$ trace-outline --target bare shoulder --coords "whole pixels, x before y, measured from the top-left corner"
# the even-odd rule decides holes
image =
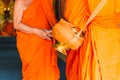
[[[15,0],[15,4],[16,6],[20,6],[22,8],[26,8],[31,4],[32,0]]]

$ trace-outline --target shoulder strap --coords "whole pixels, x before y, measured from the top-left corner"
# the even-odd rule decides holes
[[[100,11],[103,7],[107,1],[108,0],[101,0],[101,1],[94,10],[87,21],[85,25],[86,27],[94,18]]]
[[[100,11],[103,7],[107,1],[108,0],[101,0],[100,2],[94,10],[88,19],[85,25],[77,34],[78,35],[80,35],[87,26],[95,17]]]

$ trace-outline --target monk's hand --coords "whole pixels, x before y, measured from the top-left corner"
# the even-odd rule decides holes
[[[40,29],[39,35],[44,39],[47,40],[51,40],[52,34],[51,36],[51,31],[49,30],[44,29]]]
[[[53,37],[52,34],[52,30],[43,30],[47,33],[47,37],[48,35],[51,39]]]
[[[34,33],[40,37],[42,37],[44,39],[48,40],[52,40],[51,36],[52,37],[51,31],[52,32],[51,30],[41,29],[34,28],[33,30],[33,34]]]

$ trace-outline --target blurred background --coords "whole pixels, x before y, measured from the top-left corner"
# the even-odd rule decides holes
[[[14,0],[0,0],[0,36],[5,37],[15,36],[15,34],[16,36],[15,31],[13,27],[13,10]]]
[[[16,37],[15,39],[16,35],[15,30],[13,27],[13,11],[14,1],[16,0],[0,0],[0,80],[20,80],[22,79],[21,70],[21,60],[20,60],[18,52],[16,46]],[[60,69],[61,76],[60,80],[66,80],[65,77],[65,62],[61,59],[65,58],[65,56],[59,53],[58,64],[58,65]]]

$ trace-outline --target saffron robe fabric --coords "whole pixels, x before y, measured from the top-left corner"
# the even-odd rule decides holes
[[[23,80],[59,80],[59,70],[57,64],[57,54],[55,50],[54,50],[52,46],[53,46],[53,41],[45,40],[42,38],[34,34],[27,34],[20,31],[17,31],[17,46],[22,63],[22,70]],[[43,29],[47,29],[47,30],[51,29],[52,26],[56,23],[56,21],[53,8],[52,0],[33,0],[32,2],[23,13],[22,23],[23,23],[32,27]],[[51,21],[49,24],[49,20]],[[51,24],[51,27],[50,26]]]
[[[105,4],[103,8],[95,18],[88,26],[84,42],[82,46],[79,49],[75,50],[69,50],[68,53],[66,63],[66,74],[67,80],[120,80],[120,0],[108,0],[106,4]],[[66,0],[66,8],[64,14],[64,18],[78,27],[81,28],[84,26],[88,18],[100,1],[101,0]]]

